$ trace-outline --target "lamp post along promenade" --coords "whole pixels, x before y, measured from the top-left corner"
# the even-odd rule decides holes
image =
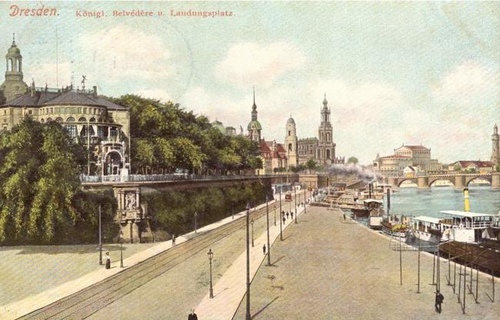
[[[103,264],[102,257],[102,232],[101,215],[101,206],[99,203],[99,208],[98,212],[99,216],[99,265],[101,265]]]
[[[212,265],[213,253],[210,248],[208,252],[209,265],[210,271],[209,276],[210,274],[209,285],[209,297],[211,298],[215,297],[213,295],[212,275]]]
[[[266,265],[270,266],[271,264],[270,252],[271,250],[270,243],[269,224],[269,212],[268,201],[268,197],[266,194],[266,209],[267,227],[267,252],[268,264]]]
[[[250,257],[249,236],[249,222],[250,208],[250,204],[247,204],[246,221],[246,287],[247,285],[246,293],[246,320],[251,320],[250,309]]]
[[[279,200],[280,208],[279,213],[280,229],[280,240],[283,241],[282,230],[282,221],[283,217],[281,201],[281,190],[280,188],[279,198],[280,196]]]
[[[254,247],[254,221],[252,218],[251,223],[251,239],[252,247]]]
[[[198,213],[196,211],[194,214],[194,230],[196,234],[197,232],[197,217]]]
[[[124,267],[123,262],[123,233],[121,230],[119,235],[120,243],[120,267],[122,268]]]
[[[296,194],[297,189],[295,185],[294,188],[294,194],[295,192],[294,198],[295,214],[295,224],[297,224],[297,192]]]

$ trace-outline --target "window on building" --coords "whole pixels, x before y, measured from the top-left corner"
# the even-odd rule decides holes
[[[77,137],[77,129],[76,125],[70,124],[72,125],[67,125],[66,128],[71,138],[73,138]]]

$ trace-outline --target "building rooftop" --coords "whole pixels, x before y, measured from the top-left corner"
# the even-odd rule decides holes
[[[127,108],[114,103],[103,97],[97,95],[96,87],[94,90],[84,91],[86,90],[75,90],[71,88],[62,89],[36,88],[32,88],[28,92],[13,100],[0,107],[40,107],[56,105],[63,105],[94,106],[105,107],[112,110],[127,110]]]

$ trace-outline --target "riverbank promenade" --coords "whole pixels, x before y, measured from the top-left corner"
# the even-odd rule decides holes
[[[448,263],[445,259],[440,262],[440,286],[445,298],[441,315],[434,311],[434,294],[437,280],[432,255],[415,251],[399,251],[387,237],[349,219],[344,220],[340,212],[318,207],[307,207],[306,213],[301,205],[299,209],[298,223],[288,218],[283,229],[283,242],[280,238],[278,226],[270,228],[271,254],[271,266],[266,265],[268,260],[262,249],[267,242],[267,232],[257,233],[250,254],[251,286],[250,313],[253,319],[472,319],[497,319],[500,312],[500,301],[490,301],[494,289],[490,277],[479,275],[478,304],[474,300],[475,286],[472,294],[466,291],[464,309],[456,280],[455,293],[452,286],[447,285]],[[57,254],[44,254],[28,252],[14,254],[9,250],[0,251],[2,270],[11,274],[2,273],[0,297],[0,319],[14,319],[77,291],[121,270],[118,260],[114,259],[111,270],[105,270],[95,262],[95,245],[92,252],[74,252],[70,250]],[[200,320],[238,320],[246,318],[246,253],[242,250],[235,260],[225,262],[228,266],[221,275],[215,278],[213,289],[214,298],[210,298],[207,287],[203,288],[205,296],[193,304],[183,305],[184,314],[170,314],[168,308],[155,312],[131,306],[120,319],[187,319],[188,311],[194,307]],[[127,268],[157,253],[172,248],[169,241],[157,244],[130,246],[124,263]],[[192,233],[177,237],[178,245],[194,236],[200,236],[206,231],[231,221],[231,217],[218,223],[198,230],[197,235]],[[114,315],[111,308],[100,313],[102,318],[111,319]],[[165,298],[182,295],[164,287]],[[79,261],[88,254],[92,255],[92,265],[87,265],[88,258]],[[14,298],[6,298],[10,290],[16,292]],[[243,219],[246,213],[239,213],[234,219]],[[111,248],[113,257],[117,257],[117,247]],[[28,267],[23,265],[28,258],[33,263]],[[22,294],[15,291],[16,286],[24,289]],[[12,277],[14,270],[20,270],[17,277]],[[91,319],[101,319],[100,315],[96,313]],[[80,262],[81,266],[77,269],[75,261]],[[174,271],[183,273],[183,267]],[[21,275],[23,270],[30,274]],[[153,280],[150,286],[157,285]],[[76,269],[77,274],[69,269]]]

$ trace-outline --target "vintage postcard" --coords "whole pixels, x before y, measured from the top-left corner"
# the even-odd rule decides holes
[[[261,142],[271,159],[258,174],[275,174],[282,165],[271,153],[281,148],[295,168],[312,157],[324,166],[353,164],[376,177],[391,175],[383,171],[401,158],[406,147],[416,157],[429,157],[427,165],[412,165],[411,161],[398,162],[396,176],[432,174],[459,167],[475,174],[487,165],[490,170],[481,181],[495,184],[494,173],[500,163],[497,126],[500,122],[500,2],[411,1],[7,1],[0,2],[0,57],[6,60],[0,69],[2,88],[7,107],[0,109],[0,130],[11,130],[15,115],[7,112],[21,94],[76,92],[109,99],[132,95],[178,105],[184,110],[205,118],[231,135],[244,135]],[[424,295],[415,295],[416,271],[404,279],[406,291],[399,283],[399,255],[393,256],[394,278],[382,276],[393,291],[387,296],[398,300],[384,313],[375,302],[361,307],[355,303],[365,290],[381,298],[387,293],[379,287],[370,289],[370,281],[363,271],[379,273],[379,264],[368,270],[358,267],[367,261],[356,259],[354,268],[323,259],[325,254],[343,262],[350,254],[334,253],[329,243],[314,243],[314,235],[325,231],[331,217],[321,210],[325,224],[310,222],[317,230],[300,229],[288,241],[305,236],[290,255],[304,261],[318,260],[322,267],[312,266],[292,270],[306,277],[280,283],[285,274],[263,270],[269,243],[257,242],[258,256],[264,263],[255,266],[256,305],[252,305],[252,319],[373,319],[403,317],[411,319],[434,316],[434,295],[437,287],[425,284]],[[224,276],[232,264],[245,268],[244,260],[224,261],[223,246],[212,247],[217,264],[226,268],[213,271],[218,283],[214,298],[207,296],[207,250],[193,256],[190,266],[178,265],[136,285],[128,294],[102,297],[93,313],[54,313],[51,318],[126,319],[195,319],[192,309],[200,320],[248,319],[244,288],[214,304],[232,284]],[[14,253],[3,246],[0,250],[0,273],[12,275],[0,281],[0,318],[14,319],[51,303],[60,286],[87,287],[81,280],[90,273],[95,281],[104,279],[101,267],[78,269],[87,262],[70,250],[62,255]],[[498,301],[492,302],[495,278],[486,278],[479,290],[481,303],[477,305],[477,294],[470,289],[467,302],[444,284],[443,318],[451,319],[466,312],[476,318],[493,319],[499,312]],[[94,170],[104,175],[123,177],[136,172],[126,145],[118,168],[111,156],[88,165],[87,177]],[[423,212],[438,197],[461,200],[461,192],[428,196],[416,192],[393,197],[393,206]],[[351,271],[360,273],[359,282],[352,283],[352,297],[346,288],[337,289],[335,284],[304,289],[315,280],[304,275],[317,272],[318,277],[330,277],[325,272],[338,275]],[[498,191],[482,190],[487,199],[479,201],[480,191],[471,192],[472,206],[488,213],[498,213]],[[138,261],[152,255],[153,245],[134,248]],[[124,209],[133,209],[139,198],[125,190]],[[338,214],[331,222],[346,238],[350,235]],[[120,111],[113,111],[118,130],[130,137],[130,127],[120,125]],[[87,119],[74,126],[75,133],[95,129]],[[343,246],[355,253],[377,240]],[[307,189],[297,209],[303,218],[312,207],[305,207]],[[176,175],[201,174],[201,170],[177,169]],[[30,264],[29,277],[20,272],[18,262]],[[73,99],[57,105],[57,96],[45,106],[66,107]],[[62,279],[53,286],[41,281],[59,275]],[[433,277],[433,262],[430,258],[423,270]],[[57,256],[69,267],[53,269]],[[375,247],[366,260],[377,261]],[[119,274],[116,249],[113,274]],[[191,239],[177,234],[178,245]],[[464,281],[481,283],[475,274]],[[334,275],[331,282],[348,285]],[[293,217],[283,223],[294,228]],[[329,150],[320,148],[322,141],[327,141]],[[256,223],[257,230],[265,230],[265,225]],[[321,300],[322,295],[339,303]],[[455,210],[436,206],[432,210]],[[243,249],[227,245],[228,251]],[[408,290],[416,300],[411,305]],[[349,310],[347,305],[354,304],[357,311]],[[424,305],[428,307],[421,315],[419,308]],[[395,178],[384,182],[402,183]],[[18,285],[7,280],[17,277]],[[436,179],[423,181],[430,186]],[[344,240],[335,236],[336,245]],[[287,252],[282,245],[277,252]],[[275,240],[280,237],[276,226]]]

